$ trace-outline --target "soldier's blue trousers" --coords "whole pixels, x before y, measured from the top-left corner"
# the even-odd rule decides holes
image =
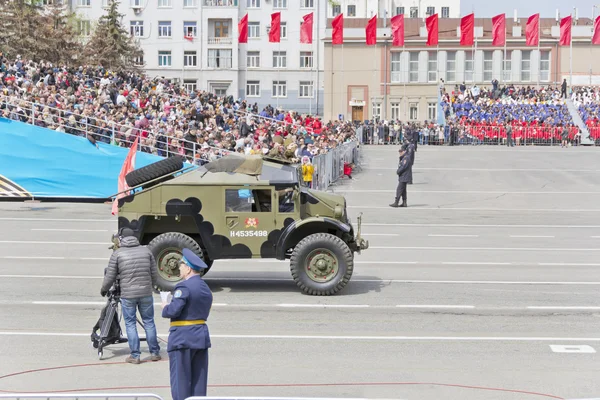
[[[170,375],[171,391],[173,400],[184,400],[188,397],[195,396],[206,396],[207,392],[208,362],[208,349],[182,349],[169,351]]]

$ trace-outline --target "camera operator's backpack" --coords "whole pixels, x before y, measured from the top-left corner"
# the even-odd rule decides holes
[[[104,322],[108,308],[112,306],[108,304],[102,309],[100,317],[96,324],[94,325],[93,330],[91,335],[91,339],[94,348],[98,348],[98,344],[102,338],[104,345],[116,343],[120,340],[122,331],[120,325],[116,311],[113,315],[113,319],[106,337],[100,337],[101,332],[101,328]]]

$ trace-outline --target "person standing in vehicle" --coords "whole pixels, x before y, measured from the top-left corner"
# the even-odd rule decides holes
[[[126,327],[126,332],[131,353],[124,361],[134,364],[140,364],[140,341],[137,330],[136,310],[139,310],[142,319],[152,362],[161,360],[156,328],[154,321],[154,309],[153,290],[157,280],[154,255],[146,246],[141,246],[132,229],[123,228],[119,233],[120,247],[112,253],[101,288],[101,296],[105,296],[118,277],[120,281],[122,309]]]
[[[390,204],[390,207],[396,208],[401,207],[407,207],[407,184],[412,184],[412,171],[413,157],[414,153],[410,150],[408,145],[404,144],[399,151],[400,160],[397,171],[398,179],[398,184],[394,203]],[[398,205],[400,198],[402,198],[402,204]]]
[[[201,277],[200,272],[208,267],[203,260],[186,247],[182,252],[182,257],[179,268],[182,281],[176,285],[172,301],[168,304],[163,303],[162,317],[171,319],[167,350],[169,354],[170,375],[171,391],[173,400],[182,400],[194,396],[206,396],[208,376],[208,350],[211,346],[209,331],[206,324],[213,301],[213,296],[211,290]]]

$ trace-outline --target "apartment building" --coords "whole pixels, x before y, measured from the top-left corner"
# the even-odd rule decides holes
[[[339,0],[328,7],[328,18],[332,18],[342,13],[345,17],[354,18],[370,18],[376,14],[380,17],[386,16],[389,17],[402,14],[407,18],[423,18],[438,13],[441,18],[460,18],[460,0],[343,0]]]
[[[150,76],[162,76],[183,82],[188,88],[209,90],[218,94],[243,98],[262,107],[267,105],[280,106],[304,113],[323,114],[323,102],[324,38],[328,0],[120,0],[119,12],[124,14],[123,23],[129,28],[131,35],[138,38],[144,51],[144,57],[138,61]],[[81,30],[84,35],[90,35],[95,21],[106,12],[111,0],[70,0],[70,8],[81,17]],[[300,44],[300,27],[303,15],[314,13],[313,44]],[[268,36],[273,12],[281,12],[281,43],[270,43]],[[247,44],[238,44],[238,22],[247,12],[249,17],[249,39]]]

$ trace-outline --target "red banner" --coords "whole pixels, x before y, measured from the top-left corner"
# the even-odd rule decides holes
[[[339,44],[343,44],[344,40],[343,30],[344,26],[344,23],[343,14],[339,15],[333,19],[332,24],[332,44],[334,45]]]
[[[426,26],[428,33],[427,46],[433,46],[438,45],[439,35],[439,29],[438,14],[434,14],[426,19]]]
[[[571,16],[567,16],[561,20],[560,27],[560,36],[559,45],[562,46],[569,46],[571,43],[572,18]]]
[[[125,176],[129,173],[135,169],[136,155],[138,144],[139,137],[137,137],[131,146],[122,166],[118,179],[118,189],[119,195],[117,195],[112,205],[112,215],[118,215],[118,200],[126,196],[126,193],[120,193],[129,189],[129,187],[125,180]]]
[[[461,46],[474,46],[474,26],[475,22],[474,18],[474,13],[466,16],[461,19],[461,23],[460,28],[461,32],[460,43]]]
[[[594,26],[594,31],[592,39],[592,44],[598,45],[599,43],[600,45],[600,16],[598,16],[595,21]]]
[[[238,42],[241,43],[248,43],[248,14],[246,14],[240,21],[238,24],[238,32],[239,30],[238,38]]]
[[[492,25],[493,23],[492,32],[492,46],[504,46],[506,42],[506,19],[505,14],[500,14],[492,18]]]
[[[365,30],[366,32],[366,45],[368,46],[375,45],[377,40],[377,15],[375,15],[369,20]]]
[[[526,29],[526,46],[537,46],[539,43],[540,36],[539,38],[539,23],[540,13],[530,16],[527,22]]]
[[[391,18],[392,42],[392,46],[404,46],[404,14],[400,14]]]
[[[281,14],[282,13],[278,12],[276,13],[272,13],[271,16],[271,25],[269,33],[269,42],[274,43],[278,43],[280,42],[281,32]]]
[[[314,13],[311,13],[303,16],[303,22],[301,26],[300,33],[300,43],[308,44],[312,44],[313,38],[313,29]]]

